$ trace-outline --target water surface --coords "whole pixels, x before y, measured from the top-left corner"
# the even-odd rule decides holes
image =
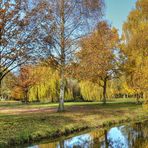
[[[53,142],[50,142],[32,146],[28,147],[29,148],[148,148],[148,121],[146,121],[142,123],[131,123],[127,125],[113,127],[108,130],[102,130],[98,129],[91,131],[91,132],[79,135],[75,135],[74,137],[57,140]]]

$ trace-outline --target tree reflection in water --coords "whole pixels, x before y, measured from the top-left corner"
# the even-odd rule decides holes
[[[30,146],[29,148],[148,148],[148,121],[145,121],[147,122],[133,124],[124,126],[114,127],[108,130],[101,130],[97,129],[94,131],[90,132],[90,133],[77,136],[68,139],[57,141],[55,142],[42,144],[34,146]]]

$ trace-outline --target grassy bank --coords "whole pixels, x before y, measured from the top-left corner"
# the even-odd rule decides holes
[[[146,111],[143,110],[141,105],[137,105],[133,103],[113,102],[106,105],[103,105],[99,103],[66,103],[66,112],[62,113],[57,113],[56,110],[42,110],[37,112],[33,112],[17,114],[11,114],[11,112],[0,113],[0,147],[5,146],[18,144],[29,143],[41,140],[47,138],[52,139],[64,135],[68,135],[75,132],[90,128],[108,126],[115,124],[131,121],[139,120],[148,118]],[[5,106],[1,107],[4,109],[6,108],[8,109],[16,110],[19,106],[19,108],[32,109],[37,108],[42,109],[47,108],[53,108],[57,106],[57,104],[33,104],[28,106],[24,105],[19,105],[11,107]]]

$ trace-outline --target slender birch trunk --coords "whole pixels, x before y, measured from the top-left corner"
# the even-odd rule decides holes
[[[58,111],[60,112],[64,111],[64,98],[65,94],[64,96],[65,92],[65,84],[64,73],[64,69],[65,68],[61,67],[61,75],[60,88],[60,92],[59,105]]]
[[[65,9],[65,0],[61,0],[61,8],[60,12],[61,20],[61,24],[60,29],[61,27],[61,32],[60,36],[61,40],[60,43],[61,41],[60,45],[61,43],[61,59],[60,74],[61,79],[60,84],[60,91],[59,106],[58,111],[61,112],[65,111],[64,110],[64,105],[65,89],[65,80],[64,76],[65,62],[65,11],[64,13]]]

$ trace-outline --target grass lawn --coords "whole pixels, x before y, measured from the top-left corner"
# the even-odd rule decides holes
[[[66,103],[65,108],[67,112],[61,113],[57,113],[56,108],[59,104],[36,104],[24,105],[18,104],[8,105],[0,104],[0,148],[3,145],[10,145],[27,143],[41,140],[42,139],[47,138],[51,139],[63,135],[67,135],[71,133],[90,128],[109,126],[116,123],[120,123],[129,121],[140,120],[144,118],[148,118],[145,110],[143,110],[142,105],[137,105],[134,103],[128,102],[124,102],[117,100],[119,101],[112,101],[106,105],[102,105],[101,103],[93,102]],[[23,112],[18,112],[20,108]],[[6,110],[6,113],[1,111]],[[30,112],[25,111],[27,110],[30,111]]]
[[[33,107],[37,108],[52,107],[58,107],[58,103],[30,103],[26,105],[21,103],[20,101],[0,101],[0,107],[17,108],[15,107],[20,108],[35,108]],[[127,98],[123,99],[124,98],[119,98],[117,99],[112,99],[107,102],[110,103],[132,103],[136,102],[136,99],[134,98],[129,98],[131,99]],[[65,105],[68,106],[79,105],[83,105],[87,104],[85,105],[92,104],[90,105],[94,104],[98,104],[98,103],[102,104],[101,100],[100,102],[66,102]]]

